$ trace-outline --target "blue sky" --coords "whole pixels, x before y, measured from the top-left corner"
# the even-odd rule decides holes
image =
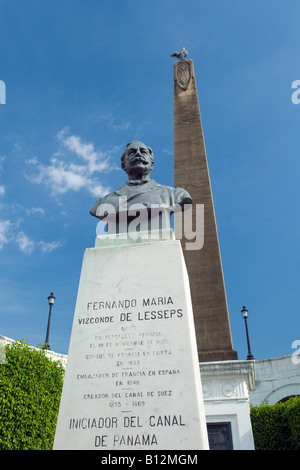
[[[89,215],[89,210],[98,196],[121,185],[126,178],[120,167],[121,150],[130,141],[140,139],[153,148],[155,155],[154,178],[165,184],[173,185],[173,61],[170,54],[185,45],[194,64],[216,214],[234,347],[242,360],[247,354],[245,331],[240,311],[244,303],[249,311],[249,329],[253,354],[257,359],[293,353],[292,342],[300,338],[299,323],[299,281],[300,277],[299,220],[299,146],[300,106],[292,102],[292,82],[300,79],[299,34],[300,2],[295,0],[168,0],[0,0],[0,79],[6,83],[6,104],[0,106],[0,334],[16,339],[26,338],[31,344],[37,345],[45,340],[48,312],[47,296],[53,291],[56,297],[52,318],[50,336],[51,349],[67,354],[84,248],[94,246],[97,220]]]

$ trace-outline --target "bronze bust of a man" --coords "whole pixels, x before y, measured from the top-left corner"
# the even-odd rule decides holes
[[[123,186],[101,198],[97,199],[90,212],[90,214],[100,219],[104,219],[107,215],[107,210],[103,213],[101,206],[105,205],[106,208],[111,206],[115,212],[117,218],[122,211],[129,210],[134,205],[138,205],[146,210],[150,211],[152,207],[162,207],[171,213],[178,207],[184,209],[184,205],[188,204],[192,204],[192,199],[188,192],[182,188],[174,188],[160,184],[149,177],[154,164],[154,155],[152,149],[139,141],[133,141],[126,146],[121,158],[121,163],[122,169],[128,174],[128,180]]]

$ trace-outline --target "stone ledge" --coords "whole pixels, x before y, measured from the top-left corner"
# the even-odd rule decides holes
[[[254,361],[242,360],[236,360],[232,361],[226,361],[204,362],[200,362],[200,371],[202,379],[210,378],[214,380],[219,380],[223,377],[227,379],[231,376],[237,376],[242,379],[246,379],[247,386],[249,391],[253,389],[255,384],[254,367]]]

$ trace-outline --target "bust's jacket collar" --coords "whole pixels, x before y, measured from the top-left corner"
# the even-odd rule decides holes
[[[139,185],[134,186],[136,185],[131,186],[126,183],[123,186],[113,192],[119,196],[126,196],[128,200],[139,195],[139,194],[143,194],[154,190],[158,190],[163,186],[155,181],[155,180],[151,179],[147,183]]]

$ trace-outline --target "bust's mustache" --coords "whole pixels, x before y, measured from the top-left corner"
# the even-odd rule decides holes
[[[148,160],[141,156],[134,156],[129,159],[131,164],[132,162],[133,164],[138,163],[144,163],[142,164],[146,165],[148,164]]]

